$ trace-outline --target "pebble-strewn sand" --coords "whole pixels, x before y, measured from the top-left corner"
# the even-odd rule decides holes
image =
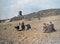
[[[49,17],[41,18],[41,20],[39,21],[37,20],[33,21],[35,20],[31,21],[25,21],[25,24],[29,24],[27,23],[31,24],[31,28],[32,27],[30,30],[18,31],[13,27],[17,25],[18,25],[19,22],[22,22],[20,21],[15,21],[17,22],[13,21],[15,22],[10,22],[6,23],[8,22],[2,23],[0,23],[0,44],[60,44],[60,16],[51,16]],[[47,22],[52,21],[54,24],[57,31],[56,32],[48,33],[43,33],[42,28],[43,25],[41,25],[45,22],[49,23]]]

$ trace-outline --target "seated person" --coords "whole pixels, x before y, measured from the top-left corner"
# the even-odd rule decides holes
[[[46,23],[43,23],[43,32],[45,33],[47,29],[47,27]]]
[[[19,32],[19,26],[15,26],[15,27]]]
[[[56,31],[54,27],[54,25],[51,21],[50,23],[50,27],[51,31]]]
[[[31,25],[29,24],[26,25],[27,29],[27,30],[31,29]]]
[[[23,30],[25,30],[24,20],[21,24],[22,31]]]

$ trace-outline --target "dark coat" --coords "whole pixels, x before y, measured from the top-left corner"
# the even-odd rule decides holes
[[[25,28],[25,26],[23,22],[21,25],[22,30],[26,29]]]
[[[29,24],[26,25],[27,29],[27,30],[31,29],[31,25]]]

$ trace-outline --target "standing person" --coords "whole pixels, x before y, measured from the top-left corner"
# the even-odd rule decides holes
[[[51,21],[50,24],[51,31],[56,31],[54,27],[54,25]]]
[[[26,29],[25,28],[24,22],[23,20],[21,26],[22,30]]]

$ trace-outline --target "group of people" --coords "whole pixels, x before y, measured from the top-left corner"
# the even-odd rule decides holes
[[[49,24],[45,23],[43,23],[43,32],[45,33],[49,33],[55,31],[56,31],[54,27],[54,25],[51,21]],[[31,25],[29,24],[25,25],[24,22],[24,20],[21,24],[21,30],[20,29],[20,27],[19,26],[15,26],[15,28],[19,31],[21,31],[26,29],[24,28],[26,27],[27,30],[31,29]],[[20,26],[20,23],[19,24]]]
[[[21,26],[21,30],[20,29],[20,27],[19,26],[15,26],[15,27],[18,31],[23,31],[23,29],[24,31],[26,26],[27,30],[31,29],[31,25],[29,24],[25,25],[24,22],[25,21],[22,21]],[[20,23],[19,24],[20,26]]]
[[[55,31],[56,31],[54,27],[54,25],[51,21],[50,24],[44,23],[43,24],[43,32],[45,33],[49,33]]]

